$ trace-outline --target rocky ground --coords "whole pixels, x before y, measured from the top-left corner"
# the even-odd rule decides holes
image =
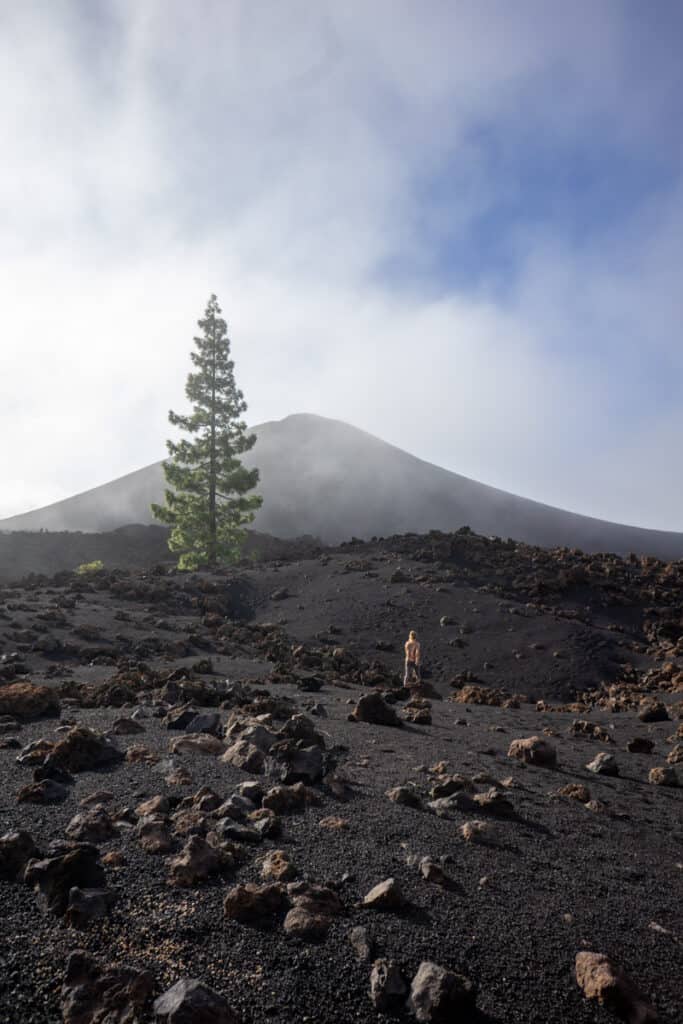
[[[0,589],[0,929],[0,1021],[26,1022],[380,1020],[576,1021],[680,1019],[683,849],[681,693],[683,689],[682,563],[549,552],[463,533],[393,538],[208,575],[134,570],[28,579]],[[409,693],[400,686],[401,649],[408,628],[416,628],[426,652],[424,686]]]

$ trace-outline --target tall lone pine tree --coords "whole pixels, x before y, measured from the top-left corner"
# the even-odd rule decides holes
[[[176,442],[166,441],[170,459],[163,463],[166,480],[165,505],[152,504],[153,516],[172,527],[168,543],[171,550],[180,554],[178,566],[182,569],[215,568],[218,564],[236,560],[246,536],[246,525],[251,522],[262,501],[261,496],[248,494],[258,483],[259,469],[246,469],[239,457],[253,447],[257,435],[247,433],[246,424],[239,418],[248,409],[242,393],[236,386],[226,322],[222,318],[217,296],[211,295],[203,318],[197,322],[203,336],[193,338],[197,349],[190,354],[196,370],[188,375],[185,392],[192,405],[192,413],[184,416],[169,411],[169,422],[193,436]]]

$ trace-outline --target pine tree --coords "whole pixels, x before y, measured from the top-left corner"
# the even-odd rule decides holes
[[[183,569],[215,568],[218,564],[233,561],[238,556],[246,535],[246,525],[251,522],[262,501],[261,496],[248,494],[258,483],[259,471],[243,467],[239,457],[253,447],[257,436],[249,433],[240,416],[248,409],[243,394],[236,386],[226,323],[216,297],[212,294],[199,325],[202,335],[193,339],[197,350],[190,353],[196,371],[188,375],[185,392],[193,410],[188,416],[169,412],[169,422],[193,436],[176,442],[166,441],[170,459],[163,463],[166,481],[165,505],[152,504],[153,516],[172,527],[168,548],[180,554],[178,566]]]

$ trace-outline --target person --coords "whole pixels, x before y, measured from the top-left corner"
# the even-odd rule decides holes
[[[419,684],[421,678],[420,673],[421,651],[420,644],[417,639],[415,631],[411,630],[409,633],[409,637],[405,644],[405,664],[404,687],[408,687],[412,679]]]

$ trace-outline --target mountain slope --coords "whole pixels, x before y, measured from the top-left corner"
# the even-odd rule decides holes
[[[683,534],[648,530],[611,523],[560,510],[484,485],[419,459],[353,426],[318,416],[299,414],[255,427],[259,442],[245,460],[259,466],[264,504],[254,524],[258,530],[285,538],[309,533],[327,542],[336,542],[355,536],[362,538],[435,529],[450,531],[467,524],[479,533],[498,535],[545,546],[565,545],[590,551],[639,552],[667,559],[683,558]],[[104,485],[46,507],[0,521],[0,530],[111,530],[126,524],[153,522],[148,505],[162,496],[164,483],[161,463],[156,463]]]

